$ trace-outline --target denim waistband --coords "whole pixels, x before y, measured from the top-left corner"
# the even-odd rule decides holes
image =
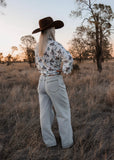
[[[60,75],[60,73],[52,74],[48,74],[50,75],[42,73],[41,72],[41,76],[46,76],[44,77],[51,76],[55,76]]]
[[[47,75],[43,75],[41,74],[39,79],[42,80],[46,80],[58,78],[62,78],[63,76],[59,74],[58,74],[51,76]]]

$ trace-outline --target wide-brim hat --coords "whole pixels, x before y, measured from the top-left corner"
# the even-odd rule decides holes
[[[47,18],[40,19],[39,22],[39,27],[41,28],[38,28],[34,30],[33,30],[32,34],[39,33],[37,32],[43,31],[49,28],[54,27],[56,28],[54,29],[58,29],[63,27],[64,25],[64,23],[60,20],[52,21],[54,20],[50,17],[45,17]]]

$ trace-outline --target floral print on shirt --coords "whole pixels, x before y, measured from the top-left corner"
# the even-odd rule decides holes
[[[72,69],[73,59],[70,53],[64,49],[64,47],[59,43],[58,42],[51,39],[49,39],[48,42],[46,50],[43,56],[44,57],[39,57],[38,52],[38,43],[35,50],[35,62],[37,67],[41,74],[50,75],[54,75],[58,73],[57,70],[61,70],[61,64],[63,63],[62,69],[63,73],[68,74],[70,73]]]

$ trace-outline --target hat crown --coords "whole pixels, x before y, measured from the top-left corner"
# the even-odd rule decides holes
[[[43,32],[45,30],[52,27],[55,27],[55,29],[58,29],[64,26],[64,23],[60,20],[52,21],[54,20],[50,17],[46,17],[44,18],[39,20],[39,28],[36,29],[31,33],[34,34],[41,31]]]
[[[48,26],[53,23],[53,19],[51,17],[47,17],[45,18],[44,18],[40,20],[39,21],[39,25],[41,30],[47,26]]]

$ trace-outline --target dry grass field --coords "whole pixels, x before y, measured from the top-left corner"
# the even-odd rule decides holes
[[[96,64],[91,62],[84,62],[80,64],[80,71],[74,71],[74,74],[70,76],[63,75],[65,83],[67,87],[71,108],[72,120],[72,124],[74,133],[75,145],[70,149],[62,149],[61,146],[56,118],[53,125],[53,130],[58,142],[58,148],[46,148],[42,140],[40,127],[39,116],[39,103],[37,89],[39,74],[36,68],[30,68],[27,63],[22,63],[12,64],[8,66],[5,64],[0,64],[0,160],[114,160],[113,149],[114,145],[113,140],[114,132],[113,128],[114,96],[114,61],[103,62],[103,69],[102,73],[97,72]]]

